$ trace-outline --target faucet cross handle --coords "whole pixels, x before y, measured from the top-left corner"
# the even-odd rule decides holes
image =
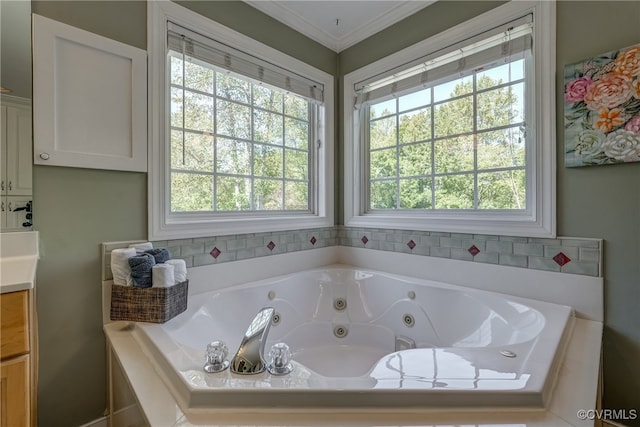
[[[229,362],[226,358],[228,354],[228,349],[223,341],[212,341],[207,347],[205,354],[205,364],[203,368],[206,372],[211,373],[223,371],[229,366]]]
[[[245,334],[238,350],[231,362],[231,372],[239,374],[257,374],[263,372],[266,368],[266,364],[263,356],[265,343],[272,321],[275,310],[271,307],[263,307],[256,315],[250,324]]]
[[[269,354],[270,358],[270,362],[266,369],[273,375],[285,375],[290,373],[293,368],[291,363],[290,363],[292,355],[289,346],[285,343],[281,342],[273,345]]]

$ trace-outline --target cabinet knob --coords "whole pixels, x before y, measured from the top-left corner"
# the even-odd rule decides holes
[[[48,160],[50,157],[51,156],[47,153],[42,152],[39,156],[42,160]]]
[[[11,191],[12,191],[12,181],[9,181],[8,184],[8,190]]]
[[[3,191],[5,190],[5,185],[4,181],[1,181],[0,190]]]

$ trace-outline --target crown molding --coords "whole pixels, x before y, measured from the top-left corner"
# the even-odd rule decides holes
[[[319,43],[338,53],[347,48],[354,45],[387,27],[411,15],[435,2],[437,0],[409,1],[399,1],[397,6],[387,12],[364,23],[341,37],[337,37],[325,31],[298,13],[288,8],[280,2],[259,0],[243,0],[248,4]]]

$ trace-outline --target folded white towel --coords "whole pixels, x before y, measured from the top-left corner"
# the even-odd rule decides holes
[[[187,270],[185,261],[182,259],[170,259],[165,262],[166,264],[170,264],[174,266],[174,274],[176,283],[184,282],[187,278]]]
[[[176,283],[174,273],[174,266],[166,263],[157,264],[152,267],[152,279],[153,287],[167,287],[172,286]]]
[[[128,259],[136,255],[136,248],[123,248],[121,249],[115,249],[111,251],[111,268],[114,285],[130,286],[132,285],[131,270]]]
[[[150,242],[145,242],[143,243],[139,243],[131,244],[130,243],[129,248],[135,248],[137,252],[143,252],[150,249],[153,249],[153,244]]]

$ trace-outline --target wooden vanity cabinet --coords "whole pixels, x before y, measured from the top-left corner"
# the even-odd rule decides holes
[[[32,353],[33,345],[32,327],[31,294],[30,289],[8,293],[0,294],[0,427],[30,426],[34,425],[35,417],[32,411],[35,409],[34,357]]]

